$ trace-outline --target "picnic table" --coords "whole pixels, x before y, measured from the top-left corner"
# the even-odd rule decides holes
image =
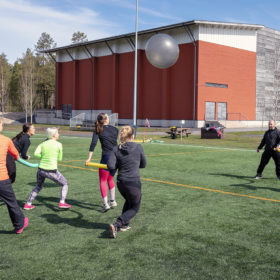
[[[191,134],[190,128],[184,128],[170,127],[168,131],[165,132],[168,134],[170,134],[173,139],[178,138],[176,137],[181,135],[182,132],[182,136],[187,136],[187,138],[189,134]]]

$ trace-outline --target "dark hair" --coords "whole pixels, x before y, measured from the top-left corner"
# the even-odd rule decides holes
[[[30,123],[25,123],[22,128],[22,132],[21,132],[15,136],[12,140],[15,141],[20,141],[24,133],[25,134],[29,131],[30,127],[34,124]]]
[[[103,132],[104,128],[104,122],[108,119],[108,115],[104,113],[100,113],[97,117],[97,119],[95,123],[95,132],[98,134],[102,132]]]

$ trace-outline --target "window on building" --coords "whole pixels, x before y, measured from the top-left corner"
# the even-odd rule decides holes
[[[228,88],[228,84],[223,84],[213,83],[207,82],[206,81],[205,86],[210,87],[227,88]]]
[[[227,120],[227,103],[225,102],[220,102],[222,103],[218,103],[217,106],[217,119],[220,120]]]
[[[205,102],[205,120],[215,120],[215,113],[216,115],[215,106],[215,102]]]

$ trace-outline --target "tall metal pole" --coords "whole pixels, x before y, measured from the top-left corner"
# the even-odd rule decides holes
[[[136,0],[136,16],[135,33],[135,56],[134,73],[134,91],[133,108],[133,125],[136,129],[137,123],[137,58],[138,40],[138,0]]]

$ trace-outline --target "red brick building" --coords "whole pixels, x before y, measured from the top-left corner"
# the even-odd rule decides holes
[[[230,122],[256,122],[256,63],[257,31],[264,27],[260,25],[200,21],[192,21],[139,32],[138,37],[138,73],[137,102],[137,117],[139,126],[148,118],[152,126],[161,126],[178,125],[181,120],[185,120],[187,127],[201,127],[207,119],[213,119]],[[63,107],[72,110],[72,114],[76,115],[82,112],[103,111],[118,113],[120,123],[132,124],[133,112],[134,56],[134,33],[67,46],[45,51],[51,54],[56,52],[56,108],[60,111]],[[157,69],[149,63],[145,55],[145,46],[148,39],[156,33],[166,33],[173,37],[178,43],[180,52],[177,62],[171,67],[167,69]]]

